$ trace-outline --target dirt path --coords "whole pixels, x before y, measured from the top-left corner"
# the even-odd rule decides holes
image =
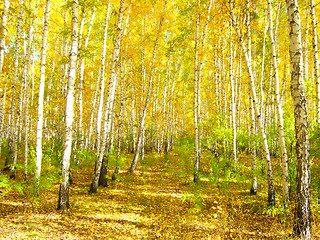
[[[108,188],[99,188],[97,194],[89,194],[88,190],[91,179],[91,171],[85,170],[74,171],[74,183],[71,187],[70,194],[71,209],[66,214],[56,210],[58,188],[58,184],[54,184],[50,190],[43,193],[41,204],[33,204],[24,197],[13,191],[9,192],[5,197],[1,197],[0,206],[0,239],[232,239],[287,239],[290,233],[290,219],[287,219],[287,224],[279,221],[278,217],[273,217],[262,212],[259,208],[264,202],[263,196],[251,196],[243,188],[243,183],[229,183],[227,190],[212,185],[205,177],[200,184],[196,185],[189,181],[173,163],[164,170],[162,163],[143,172],[137,171],[134,175],[121,171],[118,181],[110,182]]]

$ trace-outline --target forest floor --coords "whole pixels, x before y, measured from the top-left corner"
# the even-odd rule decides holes
[[[0,197],[0,239],[291,239],[293,215],[290,213],[285,216],[279,213],[279,208],[270,209],[266,208],[266,187],[259,183],[259,194],[250,196],[250,182],[248,178],[212,178],[204,173],[199,184],[192,183],[192,174],[188,162],[180,160],[177,154],[171,154],[166,158],[158,158],[151,155],[147,156],[145,162],[146,167],[139,167],[133,175],[124,171],[120,173],[117,181],[109,181],[109,186],[105,188],[99,187],[98,193],[89,195],[88,191],[92,178],[92,168],[73,170],[73,183],[70,189],[70,210],[63,212],[57,210],[58,183],[53,183],[50,189],[42,192],[38,204],[25,195],[12,190]],[[313,214],[313,230],[314,239],[320,239],[320,224],[319,214]],[[204,157],[203,163],[204,169],[210,171],[210,167]],[[238,177],[246,169],[239,169]],[[280,187],[276,193],[281,194]],[[293,203],[289,206],[292,211]]]

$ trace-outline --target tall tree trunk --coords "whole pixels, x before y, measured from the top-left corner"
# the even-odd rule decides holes
[[[8,0],[4,0],[4,4],[3,8],[1,25],[0,30],[0,80],[2,76],[2,71],[4,58],[5,42],[6,37],[7,33],[7,29],[6,24],[7,26],[8,11],[10,3],[10,1]]]
[[[199,31],[200,25],[200,0],[198,0],[197,7],[196,33],[195,34],[195,46],[194,69],[194,111],[195,145],[195,155],[194,166],[195,170],[194,175],[194,182],[197,182],[199,179],[199,170],[201,154],[201,149],[202,129],[201,124],[202,120],[201,115],[201,101],[202,103],[201,94],[201,83],[202,71],[204,60],[203,55],[204,57],[206,39],[207,29],[210,18],[210,13],[212,5],[212,1],[210,1],[208,8],[208,13],[205,24],[202,37],[202,41],[200,43],[200,29]],[[200,56],[198,55],[200,51]]]
[[[134,153],[136,149],[136,137],[135,120],[135,98],[133,95],[132,100],[132,102],[130,114],[130,122],[131,136],[132,140],[130,141],[131,147],[130,151],[132,152],[130,153]],[[134,86],[132,84],[132,92],[136,91],[135,90]]]
[[[70,207],[69,200],[69,183],[70,165],[70,161],[72,145],[73,126],[74,106],[75,83],[76,71],[76,66],[78,51],[78,46],[77,42],[78,38],[78,7],[79,5],[78,0],[73,0],[72,5],[72,26],[71,47],[70,54],[68,84],[66,104],[65,119],[65,139],[62,163],[62,180],[60,186],[58,204],[58,209],[65,210]]]
[[[89,144],[90,143],[89,147],[94,150],[95,140],[92,139],[93,132],[95,131],[95,127],[96,121],[94,121],[94,120],[96,116],[97,108],[98,96],[99,91],[98,90],[98,86],[96,86],[94,92],[93,104],[92,105],[93,107],[90,119],[90,123],[88,136],[88,140],[86,143],[86,148],[88,143]],[[98,74],[96,75],[100,76],[100,73],[101,65],[98,70]],[[92,73],[92,77],[93,79],[93,75]],[[100,78],[99,76],[98,79]],[[93,87],[92,88],[93,90]]]
[[[68,73],[69,62],[68,64],[67,62],[67,60],[63,66],[63,74],[61,88],[61,97],[65,97],[66,96],[65,91],[66,80]],[[68,41],[65,35],[63,35],[62,52],[62,54],[63,58],[67,58],[68,45]],[[63,31],[67,32],[67,16],[68,10],[67,8],[68,4],[68,0],[65,0],[64,9],[64,27]]]
[[[262,143],[263,151],[264,158],[266,159],[268,168],[268,205],[273,206],[275,205],[275,193],[272,167],[267,138],[265,132],[264,127],[262,123],[257,97],[255,87],[255,77],[253,73],[252,66],[252,60],[249,55],[246,47],[241,33],[238,26],[233,10],[233,1],[229,0],[230,4],[230,11],[232,23],[238,36],[242,49],[244,53],[248,72],[250,81],[249,83],[250,89],[250,93],[252,97],[255,115],[256,120],[260,135]]]
[[[84,76],[85,56],[83,56],[81,60],[80,67],[80,74],[79,78],[80,82],[79,97],[79,124],[80,142],[80,150],[82,150],[83,146],[83,139],[84,131],[82,130],[83,126],[83,105],[84,85],[84,79],[83,81]],[[88,29],[86,39],[85,37],[84,49],[86,50],[88,45],[89,39],[90,34],[94,19],[95,13],[95,8],[94,6]]]
[[[256,144],[255,140],[256,132],[256,126],[255,119],[254,108],[252,98],[250,93],[249,96],[249,101],[250,121],[251,119],[250,125],[250,129],[249,133],[250,137],[249,142],[249,146],[252,165],[252,169],[253,175],[251,187],[250,192],[252,195],[256,195],[258,191],[257,171],[257,167],[256,150]]]
[[[273,20],[272,5],[271,0],[268,0],[268,4],[269,26],[269,34],[271,45],[272,61],[274,70],[275,92],[275,102],[277,114],[278,126],[279,139],[280,143],[282,166],[282,170],[283,174],[282,178],[283,196],[283,204],[286,209],[289,199],[288,176],[288,161],[286,145],[284,131],[283,112],[281,100],[280,95],[279,84],[278,61],[277,57],[275,41],[273,31]]]
[[[99,104],[96,123],[97,125],[96,131],[97,135],[96,137],[97,143],[96,143],[98,155],[100,151],[101,139],[101,124],[103,112],[104,97],[105,87],[105,68],[106,48],[108,30],[108,26],[110,11],[110,0],[108,0],[106,13],[105,20],[104,34],[102,51],[101,56],[101,79],[99,79],[100,85],[100,95]]]
[[[116,32],[116,36],[114,41],[114,45],[111,64],[110,73],[110,78],[109,82],[107,98],[105,102],[105,109],[103,119],[103,124],[101,144],[100,144],[98,160],[96,162],[94,175],[89,192],[95,193],[97,191],[100,175],[102,164],[103,158],[105,154],[106,145],[109,141],[113,119],[114,104],[115,94],[117,83],[119,63],[120,47],[123,28],[124,9],[125,5],[125,0],[121,0],[120,5],[118,18],[118,22]]]
[[[40,79],[38,103],[38,109],[37,130],[36,153],[36,159],[37,157],[36,166],[36,170],[35,174],[36,182],[36,189],[38,197],[40,193],[39,188],[39,184],[41,172],[42,152],[42,145],[43,123],[44,95],[45,77],[46,59],[47,41],[48,35],[49,17],[51,0],[47,0],[46,3],[44,18],[44,23],[42,39],[42,44],[40,64]]]
[[[108,117],[108,121],[107,124],[111,124],[109,132],[107,136],[106,143],[105,153],[108,153],[103,158],[98,185],[101,186],[107,187],[108,186],[107,181],[108,163],[109,157],[109,153],[113,150],[113,146],[114,136],[113,131],[115,123],[115,112],[114,105],[115,101],[115,97],[114,95],[110,108],[109,112],[111,112]],[[127,26],[130,14],[130,4],[129,7],[126,20],[126,21],[121,34],[124,35],[126,34],[126,26]],[[118,78],[118,74],[120,79],[122,78],[121,69],[121,65],[120,56],[117,64],[118,70],[120,66],[120,70],[115,74],[117,74],[117,78]],[[110,92],[111,81],[110,83],[109,81],[108,93],[108,97],[109,99],[110,94],[114,94]],[[117,87],[117,83],[118,79],[117,79],[114,81],[116,85],[111,87],[115,87],[114,92],[116,91]],[[119,48],[119,52],[121,52],[121,39],[119,45],[118,43]],[[104,125],[104,127],[106,126],[110,127],[108,125]]]
[[[264,99],[265,99],[264,94],[264,88],[263,90],[264,83],[265,61],[266,43],[266,39],[268,27],[267,20],[267,14],[265,14],[265,21],[264,19],[265,27],[264,32],[263,49],[262,61],[261,72],[260,88],[261,100],[261,117],[263,125],[265,126],[265,117],[264,113],[265,109]]]
[[[157,53],[157,49],[161,31],[163,22],[164,20],[164,16],[165,15],[161,15],[161,17],[158,28],[158,33],[155,42],[153,50],[152,60],[151,67],[151,71],[149,76],[149,80],[147,96],[146,96],[144,105],[143,106],[142,117],[141,115],[138,131],[138,136],[136,146],[136,150],[134,156],[134,158],[129,169],[129,172],[133,172],[135,169],[138,161],[139,155],[141,151],[142,145],[143,130],[144,128],[147,109],[150,97],[152,90],[152,84],[153,76],[155,69],[155,64]],[[165,4],[163,12],[163,14],[166,10],[168,0],[165,0]]]
[[[17,158],[17,136],[16,109],[16,98],[18,81],[19,53],[20,49],[21,27],[21,23],[23,15],[23,5],[24,1],[22,0],[19,3],[20,7],[19,12],[17,28],[17,35],[15,44],[14,65],[14,79],[13,92],[11,96],[11,111],[10,115],[11,119],[10,126],[10,133],[8,141],[9,152],[9,156],[7,157],[4,170],[11,170],[10,178],[15,178],[15,166]],[[12,164],[11,168],[10,164]]]
[[[196,23],[195,42],[195,46],[194,48],[195,52],[194,59],[194,98],[193,102],[194,106],[193,105],[194,119],[194,153],[194,182],[197,182],[199,179],[199,169],[201,153],[200,138],[199,120],[200,106],[201,102],[198,100],[201,100],[199,96],[200,95],[199,82],[200,81],[199,76],[200,75],[199,70],[198,57],[199,47],[199,42],[200,8],[200,0],[198,0],[197,3],[197,14]]]
[[[167,151],[170,151],[171,146],[173,137],[174,114],[174,109],[173,102],[175,95],[174,96],[175,90],[176,82],[180,77],[182,67],[180,64],[181,58],[181,51],[179,51],[177,60],[175,63],[175,69],[173,77],[173,80],[170,93],[170,97],[168,105],[168,109],[169,111],[168,116],[168,120],[170,129],[167,130],[167,140],[168,144],[167,147]]]
[[[141,51],[141,73],[142,87],[141,102],[143,103],[145,98],[145,94],[146,84],[145,86],[146,80],[145,82],[146,78],[145,59],[145,44],[143,44]],[[142,130],[141,128],[142,133],[140,134],[142,134],[141,139],[142,137],[141,144],[140,155],[141,163],[142,163],[144,159],[144,155],[145,137],[145,127],[144,125]],[[145,33],[145,18],[143,19],[142,28],[142,38],[144,41]],[[143,108],[141,108],[140,113],[140,119],[142,118],[143,112]]]
[[[163,105],[163,117],[162,121],[163,125],[163,129],[162,133],[161,140],[164,144],[164,149],[165,154],[168,153],[167,148],[167,140],[169,139],[166,139],[167,134],[166,134],[168,126],[168,120],[167,118],[169,109],[167,109],[167,105],[168,99],[167,101],[168,89],[167,91],[170,80],[171,64],[171,54],[172,56],[171,50],[172,52],[171,46],[169,51],[170,51],[167,63],[166,75],[164,83]],[[163,144],[161,144],[162,145],[163,147]],[[169,99],[169,96],[168,97]]]
[[[314,59],[314,75],[316,87],[316,114],[317,118],[316,122],[320,125],[320,85],[319,66],[319,60],[318,47],[317,26],[315,11],[315,4],[314,0],[311,0],[311,13],[312,21],[313,35],[313,39]]]
[[[236,49],[235,49],[233,54],[233,44],[231,40],[230,45],[230,74],[231,94],[231,104],[232,116],[232,120],[233,140],[233,154],[234,168],[236,172],[237,170],[238,161],[237,156],[237,135],[236,116],[236,112],[235,93],[235,88],[234,69],[233,71],[234,66],[233,61],[236,56]],[[234,57],[233,55],[234,53]]]
[[[24,105],[25,103],[24,110],[25,110],[24,115],[24,137],[25,135],[24,144],[24,167],[25,165],[24,179],[27,180],[28,154],[28,142],[29,138],[27,137],[28,135],[29,123],[29,118],[32,119],[29,115],[29,94],[30,88],[29,86],[32,79],[31,68],[32,59],[31,61],[32,51],[32,45],[31,47],[32,42],[33,34],[34,23],[39,1],[37,1],[36,5],[33,12],[32,19],[30,16],[29,19],[28,42],[26,57],[26,74],[25,78],[24,99]],[[31,1],[29,1],[29,7],[30,13],[32,8]]]
[[[0,84],[2,81],[2,71],[4,58],[5,42],[6,37],[7,33],[7,26],[6,28],[7,23],[8,11],[10,3],[10,1],[8,0],[4,0],[4,4],[3,9],[2,18],[0,30]],[[0,158],[1,156],[1,147],[3,135],[3,122],[4,114],[5,94],[5,90],[0,88]]]
[[[290,43],[291,73],[291,92],[294,108],[295,124],[296,146],[297,168],[297,177],[296,202],[294,224],[294,234],[302,239],[311,239],[311,222],[310,218],[311,214],[310,205],[311,198],[310,193],[310,170],[309,151],[310,151],[308,127],[307,106],[304,84],[303,71],[303,67],[301,29],[301,21],[298,4],[297,0],[286,0],[287,5]]]
[[[125,102],[126,100],[124,95],[124,91],[126,74],[126,69],[124,66],[124,72],[125,73],[121,74],[121,80],[119,88],[120,88],[120,108],[118,116],[118,120],[117,137],[117,142],[116,163],[116,167],[112,176],[112,180],[116,180],[120,167],[120,161],[121,145],[121,141],[123,138],[123,123],[124,125],[123,113],[125,106]],[[124,65],[123,63],[122,66]],[[123,71],[122,69],[121,72]]]
[[[313,14],[311,12],[312,5],[310,8],[309,0],[306,0],[305,5],[306,3],[305,13],[305,17],[306,21],[305,22],[305,26],[303,26],[304,30],[304,36],[302,36],[303,40],[303,44],[302,42],[303,48],[303,58],[304,70],[303,74],[305,79],[307,80],[309,78],[309,74],[308,65],[309,65],[308,61],[309,45],[308,47],[309,41],[308,43],[309,31],[309,14]]]

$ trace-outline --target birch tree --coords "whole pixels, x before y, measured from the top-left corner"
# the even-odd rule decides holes
[[[311,222],[310,215],[311,217],[310,203],[311,199],[310,192],[310,162],[309,158],[310,152],[307,110],[307,100],[305,95],[305,91],[303,73],[303,67],[301,27],[301,20],[299,11],[298,0],[286,0],[287,7],[289,31],[290,49],[289,47],[291,63],[291,93],[293,101],[295,122],[296,149],[297,167],[296,165],[297,173],[297,184],[296,191],[294,227],[293,226],[294,234],[302,239],[311,239]]]
[[[97,141],[96,146],[97,144],[97,152],[101,151],[100,150],[101,130],[101,123],[103,111],[104,96],[105,88],[105,67],[106,49],[107,39],[110,10],[110,0],[108,0],[107,7],[106,15],[105,18],[105,22],[104,33],[102,50],[101,55],[101,69],[98,73],[98,79],[100,83],[99,87],[100,89],[100,97],[98,110],[97,115],[97,119],[96,123],[97,125],[96,129],[97,137],[96,136]],[[99,79],[100,77],[101,75],[101,79]]]
[[[269,34],[271,45],[272,61],[274,76],[275,97],[275,101],[277,114],[278,128],[280,147],[281,151],[282,169],[283,177],[282,175],[283,199],[283,203],[286,209],[289,199],[288,176],[288,161],[286,145],[284,132],[283,113],[282,105],[280,96],[279,81],[278,61],[277,57],[275,41],[273,31],[273,21],[272,4],[271,6],[272,1],[268,0],[268,4],[269,26]]]
[[[233,44],[231,40],[230,47],[230,74],[231,94],[231,105],[232,119],[233,139],[233,159],[235,166],[235,170],[237,170],[238,161],[237,156],[237,135],[236,116],[236,112],[235,93],[235,88],[234,69],[233,71],[234,66],[233,61],[235,57],[232,55],[236,55],[236,48],[233,53]]]
[[[78,7],[79,5],[78,0],[73,0],[72,5],[72,27],[71,44],[69,66],[68,85],[67,94],[65,116],[65,132],[64,147],[62,163],[62,180],[60,184],[59,196],[58,203],[58,209],[65,210],[70,207],[69,202],[69,181],[70,165],[70,161],[72,146],[73,123],[74,107],[75,82],[76,72],[76,66],[78,51],[78,42],[77,44],[78,36]]]
[[[122,35],[123,27],[124,9],[125,5],[125,0],[120,0],[120,5],[119,10],[118,21],[116,31],[116,36],[114,42],[112,58],[110,70],[110,78],[108,86],[108,91],[107,98],[105,102],[105,108],[103,116],[103,126],[102,133],[101,142],[99,150],[98,160],[96,161],[94,175],[89,192],[96,193],[97,191],[100,175],[103,159],[105,153],[106,145],[108,142],[111,130],[112,124],[113,108],[118,77],[119,60],[121,39]]]
[[[10,3],[9,0],[4,0],[4,3],[2,15],[0,33],[0,80],[2,76],[2,71],[4,56],[5,44],[5,40],[7,33],[7,24],[8,12]]]
[[[314,59],[314,76],[316,87],[316,117],[317,117],[316,121],[318,124],[319,126],[320,122],[320,89],[319,62],[318,44],[317,29],[317,25],[315,11],[315,4],[314,0],[311,0],[311,12],[313,35],[313,39]]]
[[[194,182],[197,182],[199,178],[199,169],[201,153],[200,138],[199,120],[200,106],[201,102],[198,100],[200,100],[199,77],[200,73],[199,72],[198,60],[199,42],[199,36],[200,14],[200,0],[198,0],[197,3],[197,13],[196,24],[195,41],[195,45],[194,49],[195,53],[194,58],[194,101],[193,99],[194,105],[193,111],[194,113],[194,138],[195,136],[194,145],[194,170],[195,168],[194,177]]]
[[[256,132],[256,126],[254,110],[253,103],[251,95],[251,93],[249,93],[249,105],[250,123],[250,127],[249,134],[250,138],[249,143],[249,147],[250,151],[249,152],[251,159],[252,169],[253,175],[251,187],[250,192],[252,195],[256,195],[258,191],[257,171],[257,167],[256,150],[256,144],[255,140]]]
[[[36,182],[36,189],[38,197],[39,195],[39,184],[41,172],[42,154],[42,149],[43,121],[44,95],[45,77],[46,61],[47,41],[48,35],[49,17],[51,0],[47,0],[46,2],[44,18],[44,22],[42,38],[42,44],[40,64],[40,77],[38,104],[38,108],[37,131],[36,154],[37,161],[36,162],[36,170],[35,174]]]
[[[268,205],[272,206],[275,205],[275,191],[274,186],[273,173],[271,161],[268,144],[267,139],[262,121],[255,88],[255,77],[253,73],[252,64],[252,60],[249,54],[246,46],[235,17],[233,7],[233,1],[229,0],[230,6],[230,12],[232,23],[240,42],[240,45],[244,53],[245,59],[246,64],[249,77],[249,81],[250,93],[252,98],[255,115],[257,125],[261,139],[262,143],[263,151],[263,155],[267,162],[268,174]]]
[[[158,28],[158,33],[155,42],[152,55],[151,71],[150,71],[148,87],[147,95],[145,99],[139,125],[135,152],[134,157],[134,158],[129,169],[129,172],[133,172],[135,170],[141,150],[142,146],[142,140],[145,122],[146,115],[147,113],[147,109],[150,97],[152,90],[152,82],[155,69],[155,60],[156,62],[158,44],[162,27],[162,25],[164,20],[164,16],[162,13]],[[163,12],[164,13],[166,9],[168,0],[166,0]]]
[[[10,3],[9,0],[4,0],[4,3],[2,17],[0,31],[0,83],[3,78],[2,77],[2,71],[4,58],[5,42],[6,37],[7,33],[7,23],[8,11]],[[2,137],[3,127],[4,109],[3,109],[5,101],[4,100],[4,89],[1,89],[0,87],[0,134]],[[1,148],[2,138],[0,141],[0,157],[1,155]]]
[[[29,86],[32,79],[31,69],[32,57],[32,46],[33,32],[35,19],[38,6],[39,0],[38,0],[34,8],[33,13],[32,10],[31,12],[32,6],[31,1],[29,1],[29,10],[31,14],[32,11],[32,14],[29,18],[28,40],[28,42],[26,54],[26,63],[24,67],[24,75],[25,80],[24,93],[24,100],[23,102],[25,106],[24,107],[24,133],[25,137],[24,142],[24,164],[25,170],[24,177],[26,181],[27,179],[28,161],[28,144],[29,138],[26,136],[28,136],[29,124],[29,119],[33,119],[29,115],[29,94],[30,88]]]
[[[9,156],[7,157],[4,170],[11,170],[10,178],[15,178],[15,171],[17,156],[17,135],[16,112],[16,99],[15,99],[17,91],[18,79],[19,56],[21,35],[21,25],[23,14],[23,5],[24,1],[20,0],[19,3],[19,14],[17,24],[17,32],[15,45],[14,62],[14,72],[13,79],[14,77],[13,93],[11,97],[11,101],[10,118],[11,118],[10,125],[10,130],[8,142],[9,152]],[[11,168],[10,164],[12,164]]]
[[[83,81],[84,76],[85,56],[83,56],[81,60],[80,67],[80,73],[79,78],[80,82],[79,97],[79,123],[80,139],[80,150],[82,150],[83,144],[83,129],[82,131],[83,125],[83,105],[84,85],[84,79]],[[95,8],[94,6],[88,29],[86,39],[85,37],[84,49],[87,50],[89,39],[89,38],[95,15]]]

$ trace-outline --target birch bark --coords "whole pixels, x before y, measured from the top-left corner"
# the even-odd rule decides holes
[[[105,21],[104,34],[102,51],[101,56],[101,71],[100,88],[100,95],[98,111],[97,116],[97,123],[96,121],[97,126],[96,131],[97,135],[96,137],[97,141],[96,145],[98,154],[100,151],[101,131],[101,124],[103,112],[104,97],[105,87],[105,68],[106,48],[108,30],[108,26],[110,11],[110,0],[108,0]]]
[[[120,87],[120,108],[118,116],[118,120],[117,137],[117,146],[116,167],[114,171],[112,176],[112,180],[116,180],[118,172],[119,172],[120,168],[120,164],[121,158],[120,160],[121,146],[121,139],[123,139],[123,126],[124,124],[123,113],[125,106],[126,99],[124,95],[125,82],[126,74],[126,69],[124,66],[124,72],[125,73],[121,74],[121,79],[119,89]]]
[[[29,94],[30,88],[29,86],[32,79],[31,68],[32,58],[31,60],[32,54],[32,48],[31,43],[32,45],[33,31],[35,18],[38,6],[39,1],[37,1],[37,2],[34,9],[32,17],[29,18],[28,42],[26,57],[26,67],[25,65],[26,71],[25,81],[24,96],[24,105],[25,103],[24,110],[25,110],[24,115],[24,133],[25,137],[24,142],[24,160],[25,170],[24,177],[26,181],[27,179],[28,155],[28,142],[29,138],[27,137],[28,135],[29,123],[29,118],[32,119],[29,115]],[[32,6],[30,0],[29,5],[29,9],[31,13],[31,10]]]
[[[168,113],[167,102],[168,102],[167,98],[169,98],[168,93],[168,86],[170,81],[171,63],[171,57],[172,53],[170,52],[172,51],[170,48],[170,51],[167,63],[166,75],[164,83],[163,103],[162,109],[163,113],[163,119],[162,117],[163,126],[163,130],[161,136],[161,146],[165,145],[164,146],[164,152],[165,154],[168,152],[167,149],[168,139],[166,138],[167,134],[168,123],[167,119]]]
[[[78,0],[73,0],[72,5],[72,28],[71,45],[69,65],[69,71],[68,82],[67,95],[65,117],[65,139],[62,163],[62,180],[60,186],[58,204],[58,209],[65,210],[70,207],[69,200],[69,184],[70,164],[70,160],[72,145],[73,124],[74,108],[75,82],[76,72],[76,66],[78,51],[78,46],[77,42],[78,38],[78,7],[79,5]]]
[[[235,93],[235,88],[234,69],[233,71],[234,66],[233,61],[235,57],[233,55],[233,44],[231,40],[230,47],[230,74],[231,94],[231,101],[232,119],[233,139],[233,155],[234,167],[237,172],[238,159],[237,158],[237,135],[236,116],[236,112]],[[236,50],[234,50],[234,55],[236,55]]]
[[[197,182],[199,179],[199,169],[201,153],[200,141],[199,120],[200,105],[199,98],[200,91],[199,86],[199,72],[198,57],[199,47],[198,49],[199,41],[199,36],[200,14],[200,0],[198,0],[197,3],[197,13],[196,24],[195,41],[195,45],[194,49],[195,53],[194,58],[194,98],[193,102],[194,106],[193,110],[194,114],[194,139],[194,172],[194,182]]]
[[[2,71],[4,56],[5,40],[7,33],[7,26],[6,28],[7,23],[8,11],[10,3],[10,1],[8,0],[4,0],[4,4],[3,9],[2,18],[0,32],[0,80],[2,75]]]
[[[320,85],[319,66],[319,58],[318,47],[317,26],[315,11],[315,4],[314,0],[311,0],[311,16],[312,20],[313,38],[314,60],[314,76],[316,87],[316,110],[317,122],[319,126],[320,124]]]
[[[149,81],[147,94],[143,108],[142,114],[139,125],[139,129],[134,158],[131,165],[129,169],[129,172],[133,172],[135,169],[138,161],[139,155],[141,151],[142,145],[143,130],[144,128],[147,109],[150,97],[152,90],[152,82],[155,69],[155,64],[157,53],[157,49],[162,26],[164,19],[164,15],[161,15],[161,17],[158,28],[158,33],[155,42],[153,50],[152,60],[151,67],[151,71],[149,77]],[[165,12],[167,5],[168,0],[165,0],[165,4],[163,12]]]
[[[121,39],[122,35],[123,27],[124,9],[125,5],[125,0],[121,0],[120,3],[119,13],[118,17],[118,21],[114,43],[110,73],[110,80],[109,82],[107,98],[105,102],[105,110],[103,118],[103,126],[102,133],[101,142],[99,150],[99,154],[97,162],[96,162],[94,175],[89,192],[96,193],[97,191],[99,180],[102,164],[103,158],[105,154],[106,145],[109,139],[112,125],[112,119],[114,108],[114,102],[118,76],[119,60]]]
[[[252,165],[252,169],[253,175],[251,187],[250,192],[252,195],[256,195],[258,191],[257,171],[257,167],[256,150],[256,144],[255,140],[256,132],[256,124],[255,119],[254,108],[252,98],[250,93],[249,95],[249,111],[251,123],[250,124],[250,129],[249,133],[250,137],[249,143],[250,153]]]
[[[247,69],[249,75],[249,79],[250,93],[251,94],[254,108],[255,116],[260,135],[262,143],[263,151],[263,155],[267,162],[268,172],[268,205],[272,206],[275,205],[275,191],[274,186],[273,173],[271,161],[268,144],[267,139],[262,122],[255,88],[255,77],[253,73],[252,66],[252,61],[249,54],[244,42],[243,37],[239,29],[233,10],[233,1],[229,0],[230,6],[230,11],[232,23],[237,34],[243,51],[244,52]]]
[[[83,146],[83,129],[82,131],[83,125],[83,105],[84,85],[84,76],[85,56],[83,56],[81,60],[80,67],[80,74],[79,78],[80,82],[79,97],[79,122],[80,140],[80,150],[82,150]],[[86,52],[88,46],[89,38],[95,15],[95,8],[94,6],[90,22],[88,29],[86,39],[85,37],[84,49]]]
[[[309,13],[311,16],[312,12],[311,14],[312,5],[311,7],[306,7],[305,12],[305,20],[306,18],[304,29],[304,36],[302,36],[303,40],[303,49],[304,73],[304,78],[308,80],[309,76],[308,65],[309,65],[308,60],[309,46],[308,46],[309,28],[309,23],[308,19],[309,17]],[[309,1],[310,0],[306,0],[306,6],[310,6]],[[312,19],[312,16],[311,17]]]
[[[195,170],[194,175],[194,182],[197,182],[199,179],[199,170],[201,154],[201,149],[202,129],[201,124],[202,120],[201,113],[201,101],[202,103],[201,94],[201,84],[202,70],[204,62],[204,58],[203,57],[205,48],[207,29],[210,18],[210,13],[212,5],[213,0],[210,0],[208,8],[208,13],[205,24],[202,37],[202,41],[199,42],[200,38],[199,34],[200,22],[200,0],[198,0],[197,13],[196,27],[195,40],[195,46],[194,69],[194,108],[195,142],[195,155],[194,166]],[[200,56],[198,55],[200,51]]]
[[[9,152],[9,156],[7,157],[5,165],[4,170],[11,170],[10,176],[11,178],[15,178],[15,168],[17,157],[17,136],[16,111],[16,101],[15,96],[16,98],[17,91],[16,87],[19,80],[18,79],[18,72],[19,58],[21,31],[21,25],[23,14],[23,5],[24,1],[20,0],[19,4],[20,6],[17,27],[17,33],[15,47],[16,47],[14,55],[14,78],[13,93],[11,97],[11,109],[10,118],[11,116],[10,125],[10,133],[8,141]],[[9,165],[12,164],[12,166]]]
[[[6,28],[7,23],[8,11],[10,3],[10,1],[8,0],[4,0],[4,4],[3,9],[2,18],[0,30],[0,83],[2,79],[2,71],[4,58],[5,42],[6,37],[7,33],[7,26]],[[0,157],[1,155],[1,147],[3,131],[3,122],[4,114],[5,94],[5,90],[0,88],[0,137],[1,135],[0,144]]]
[[[47,0],[46,2],[44,18],[44,22],[42,40],[42,44],[40,64],[40,79],[38,103],[38,116],[37,123],[36,156],[37,160],[36,161],[36,169],[35,173],[36,183],[36,188],[38,197],[40,193],[39,186],[41,172],[42,154],[42,145],[43,123],[44,101],[44,95],[45,77],[46,59],[47,41],[48,35],[49,17],[51,0]]]
[[[311,199],[310,194],[310,162],[309,157],[310,153],[309,136],[307,110],[307,100],[305,95],[305,91],[303,73],[303,68],[301,28],[301,20],[299,11],[298,0],[286,0],[288,17],[290,46],[291,72],[291,93],[294,107],[295,125],[296,144],[297,170],[297,177],[296,200],[294,224],[293,231],[294,229],[294,234],[302,239],[311,239],[311,222],[310,215],[311,217],[310,203]]]
[[[279,139],[280,143],[282,166],[282,170],[283,176],[282,175],[283,198],[283,204],[286,209],[289,199],[288,176],[288,161],[286,145],[284,131],[283,112],[281,100],[280,95],[279,83],[278,62],[274,35],[273,32],[273,21],[272,4],[271,6],[272,1],[268,0],[268,4],[269,26],[269,34],[271,45],[272,60],[274,71],[275,99],[276,109],[277,113],[278,127]]]

